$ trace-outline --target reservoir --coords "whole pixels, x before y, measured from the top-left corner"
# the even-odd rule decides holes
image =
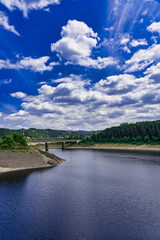
[[[58,167],[34,172],[24,177],[6,180],[0,182],[0,240],[160,240],[160,156],[145,154],[122,152],[112,152],[97,150],[69,150],[53,149],[49,151],[68,161]]]

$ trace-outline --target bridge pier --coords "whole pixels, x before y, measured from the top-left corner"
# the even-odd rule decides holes
[[[62,142],[62,150],[66,149],[65,148],[65,142]]]
[[[48,147],[48,142],[45,142],[45,151],[47,151],[48,153],[49,145]],[[62,142],[62,150],[66,149],[65,148],[65,142]]]
[[[45,151],[49,152],[48,151],[48,142],[45,142]]]

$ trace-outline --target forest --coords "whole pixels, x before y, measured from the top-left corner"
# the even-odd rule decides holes
[[[92,132],[94,131],[65,131],[61,130],[43,129],[35,129],[37,128],[24,129],[12,130],[4,128],[0,128],[0,140],[3,136],[8,135],[12,135],[13,133],[17,133],[22,135],[26,137],[27,139],[32,140],[38,140],[55,139],[67,138],[72,139],[81,139],[94,133]]]
[[[121,143],[142,144],[160,144],[160,120],[156,121],[149,121],[133,123],[127,124],[129,123],[124,123],[119,126],[115,127],[108,128],[104,130],[97,133],[93,133],[90,137],[86,137],[83,141],[83,143],[93,144],[96,143]]]

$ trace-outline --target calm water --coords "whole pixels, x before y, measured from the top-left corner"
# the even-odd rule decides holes
[[[103,151],[83,150],[69,150],[65,151],[59,150],[52,150],[52,152],[68,160],[59,167],[32,173],[25,177],[0,183],[0,240],[133,240],[160,240],[160,156],[154,156],[126,153],[115,153]]]

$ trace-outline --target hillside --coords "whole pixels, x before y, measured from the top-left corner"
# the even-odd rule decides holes
[[[149,121],[133,123],[133,124],[124,123],[119,126],[115,127],[108,128],[104,130],[97,133],[93,133],[91,136],[86,138],[83,142],[86,143],[122,143],[143,144],[159,144],[160,142],[160,120],[156,121]]]
[[[12,130],[10,129],[0,128],[0,138],[2,138],[2,136],[9,135],[10,135],[13,133],[19,133],[24,135],[27,139],[36,140],[54,139],[59,138],[81,138],[92,135],[93,133],[93,131],[65,131],[61,130],[43,129],[38,129],[34,128],[26,129]]]

